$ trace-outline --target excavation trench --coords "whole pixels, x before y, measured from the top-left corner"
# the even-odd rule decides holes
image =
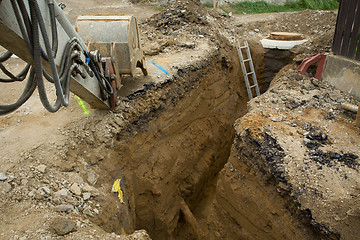
[[[128,98],[125,108],[88,127],[92,129],[100,125],[111,126],[111,138],[104,138],[101,130],[94,131],[93,141],[98,142],[97,147],[93,144],[85,148],[90,152],[104,152],[102,156],[94,155],[102,160],[98,167],[93,169],[99,173],[98,184],[108,185],[116,179],[122,179],[121,185],[124,195],[124,203],[120,203],[117,194],[107,194],[99,197],[102,207],[102,213],[91,220],[103,227],[106,231],[120,234],[124,232],[129,233],[136,229],[146,229],[152,239],[220,239],[253,238],[270,239],[282,237],[289,238],[292,234],[300,232],[299,236],[309,235],[312,230],[305,229],[300,215],[299,221],[291,217],[298,212],[289,199],[279,195],[276,188],[270,184],[272,180],[267,176],[263,178],[248,167],[251,157],[247,157],[243,160],[239,157],[234,130],[234,121],[246,113],[248,97],[245,89],[236,49],[224,46],[210,54],[208,58],[198,63],[178,70],[178,74],[172,80],[162,84],[154,85]],[[255,43],[252,47],[252,54],[260,85],[263,84],[263,50]],[[254,156],[253,149],[246,149],[247,156]],[[233,165],[237,165],[238,171],[234,177]],[[246,176],[246,180],[236,179],[240,176]],[[263,204],[267,204],[265,210],[259,207]],[[285,224],[289,230],[283,230]],[[234,180],[239,181],[235,187]],[[242,191],[234,191],[240,187]]]
[[[248,99],[241,75],[241,71],[235,49],[223,49],[213,51],[208,57],[193,65],[179,69],[177,74],[171,81],[148,89],[129,97],[127,104],[134,106],[134,112],[126,110],[116,115],[128,117],[128,123],[116,119],[110,120],[117,128],[109,146],[106,146],[106,155],[101,163],[99,183],[112,183],[114,179],[121,178],[125,204],[120,204],[115,194],[102,200],[107,202],[102,216],[92,219],[107,231],[121,233],[121,228],[128,232],[138,229],[146,229],[153,239],[167,239],[171,237],[176,237],[183,227],[188,224],[181,208],[181,201],[192,211],[211,189],[213,181],[228,159],[234,135],[233,122],[245,113]],[[192,237],[197,236],[190,228],[189,233]]]
[[[123,132],[118,134],[114,149],[118,149],[115,159],[126,159],[125,164],[121,166],[127,191],[131,193],[133,198],[129,203],[135,207],[136,228],[145,228],[153,239],[167,239],[171,236],[176,237],[177,233],[186,221],[181,208],[181,202],[185,202],[191,211],[195,208],[211,186],[212,181],[227,161],[234,135],[233,124],[236,119],[245,113],[246,109],[247,96],[244,92],[243,83],[239,78],[240,74],[236,56],[233,52],[233,57],[219,55],[210,60],[209,65],[195,71],[190,71],[183,76],[181,81],[186,81],[182,87],[176,84],[171,92],[177,98],[170,102],[166,101],[166,107],[160,113],[153,113],[152,119],[145,123],[137,121],[138,126],[132,126]],[[136,135],[132,136],[136,130]]]

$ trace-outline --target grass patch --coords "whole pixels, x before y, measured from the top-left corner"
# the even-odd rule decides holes
[[[152,6],[155,10],[162,11],[164,9],[162,7],[158,6]]]
[[[211,3],[205,3],[203,4],[205,7],[212,8],[213,8],[213,4]]]
[[[282,5],[270,4],[264,1],[252,2],[247,1],[231,4],[230,5],[234,12],[238,14],[247,13],[251,14],[258,13],[284,12],[300,11],[305,9],[324,10],[332,10],[338,8],[339,4],[337,0],[307,0],[291,1],[289,0],[286,4]]]
[[[224,8],[221,8],[221,10],[227,14],[231,13],[230,12],[230,11]]]

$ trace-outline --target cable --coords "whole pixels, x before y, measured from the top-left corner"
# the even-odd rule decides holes
[[[58,37],[55,14],[54,4],[54,0],[48,0],[48,6],[50,17],[52,43],[50,43],[42,13],[36,0],[28,0],[30,12],[30,18],[23,0],[11,0],[12,7],[22,36],[33,58],[33,66],[28,65],[16,76],[9,72],[2,63],[11,57],[12,53],[8,51],[0,57],[0,68],[10,79],[0,79],[0,82],[6,82],[23,81],[30,70],[30,75],[24,90],[17,102],[9,105],[0,105],[0,116],[12,112],[22,105],[32,94],[37,86],[40,98],[43,105],[48,111],[53,112],[57,111],[62,106],[68,106],[69,102],[70,88],[70,79],[73,73],[78,74],[80,65],[76,63],[79,59],[81,52],[90,60],[88,64],[98,80],[100,88],[108,94],[113,94],[114,91],[110,82],[100,71],[98,64],[94,60],[89,52],[83,50],[79,39],[73,38],[68,41],[62,54],[60,65],[56,68],[55,59],[58,49]],[[54,105],[50,104],[46,91],[43,79],[43,76],[50,82],[54,83],[56,92],[56,100]],[[51,75],[42,66],[43,60],[49,63]],[[41,45],[40,36],[42,38],[45,52]]]
[[[30,66],[28,63],[25,67],[19,74],[15,76],[5,68],[5,67],[1,62],[0,65],[0,69],[11,79],[6,79],[0,78],[0,82],[8,82],[23,81],[26,77],[29,71],[30,67]]]
[[[34,69],[31,69],[30,72],[30,77],[29,77],[26,85],[22,94],[19,99],[15,103],[8,105],[0,105],[0,115],[4,115],[12,112],[19,108],[20,106],[28,100],[33,93],[36,88],[36,82],[34,77],[35,73]]]
[[[13,54],[9,51],[6,52],[6,53],[1,56],[0,57],[0,61],[1,63],[9,59]]]
[[[50,0],[48,4],[49,8],[51,24],[52,36],[52,43],[53,57],[55,58],[57,54],[58,46],[58,41],[57,30],[55,14],[54,5],[54,1]]]
[[[51,105],[47,97],[47,96],[42,76],[42,72],[43,72],[41,59],[40,48],[40,39],[39,24],[41,33],[42,31],[43,38],[47,52],[49,53],[48,48],[48,42],[47,35],[45,38],[46,30],[42,30],[41,23],[37,21],[39,16],[36,7],[36,1],[31,0],[29,1],[30,7],[30,13],[32,25],[33,45],[33,58],[34,62],[35,76],[37,83],[40,99],[44,107],[50,112],[56,112],[60,108],[61,104],[66,104],[65,100],[61,91],[62,89],[60,85],[56,70],[54,71],[53,67],[51,66],[52,74],[53,72],[54,83],[56,87],[57,98],[55,104]],[[50,64],[52,66],[51,58],[49,58]]]

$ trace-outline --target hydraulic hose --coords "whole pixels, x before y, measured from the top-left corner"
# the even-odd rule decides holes
[[[22,16],[22,18],[24,22],[28,33],[27,34],[28,37],[27,38],[29,42],[28,45],[30,53],[31,52],[33,51],[31,46],[33,45],[32,38],[32,28],[29,16],[24,3],[23,0],[17,0]],[[41,47],[40,45],[41,56],[47,61],[48,61],[48,57],[47,55]],[[20,20],[19,25],[19,26],[23,24],[22,23]],[[29,4],[30,6],[30,3]]]
[[[85,45],[75,37],[69,40],[64,49],[59,67],[59,73],[54,60],[58,50],[58,36],[56,22],[54,0],[48,0],[48,6],[50,17],[52,42],[50,42],[40,8],[36,0],[28,0],[30,11],[30,17],[23,0],[11,0],[12,7],[20,30],[23,38],[33,58],[33,66],[27,65],[19,74],[14,75],[8,71],[2,63],[10,58],[13,53],[7,52],[0,57],[0,68],[10,79],[0,79],[0,82],[6,82],[23,81],[30,70],[30,76],[24,90],[17,102],[9,105],[0,105],[0,116],[12,112],[22,105],[32,94],[37,86],[39,93],[41,102],[46,109],[51,112],[55,112],[62,106],[68,106],[69,102],[70,88],[70,79],[74,71],[78,75],[80,65],[76,62],[82,52],[86,57],[90,59],[89,66],[94,73],[99,83],[100,88],[109,94],[113,94],[114,91],[109,80],[104,77],[101,73],[98,65],[91,56],[86,47],[86,52],[83,47]],[[44,83],[43,76],[50,82],[54,83],[57,97],[54,105],[50,104],[46,91]],[[51,75],[42,66],[42,61],[48,61],[50,67]],[[42,38],[45,51],[43,50],[40,37]]]
[[[57,54],[58,46],[58,39],[57,30],[55,14],[54,6],[54,2],[53,0],[49,0],[48,7],[49,5],[50,18],[51,22],[52,38],[52,43],[53,57],[55,58]]]
[[[49,103],[46,92],[42,76],[42,66],[40,50],[40,38],[38,16],[36,8],[36,1],[32,0],[29,1],[30,7],[30,12],[32,24],[33,46],[33,52],[34,68],[36,73],[35,76],[37,83],[40,99],[44,107],[50,112],[55,112],[60,108],[61,104],[59,95],[63,96],[62,92],[59,93],[57,88],[57,100],[53,106]],[[58,89],[59,79],[56,79],[54,82]],[[44,38],[45,46],[49,43]],[[55,68],[55,73],[57,74]],[[50,65],[52,64],[50,61]],[[53,68],[52,71],[54,73]],[[41,30],[41,25],[40,28]]]
[[[0,65],[0,69],[11,79],[6,79],[0,78],[0,82],[8,82],[23,81],[26,77],[29,71],[30,67],[30,66],[28,63],[25,67],[19,74],[15,76],[5,68],[5,67],[1,62]]]
[[[33,93],[36,88],[37,85],[34,77],[35,73],[34,69],[31,69],[30,72],[30,76],[27,81],[27,83],[22,94],[19,99],[15,103],[8,105],[0,105],[0,115],[5,115],[11,112],[16,110],[18,108],[24,103],[28,100]]]
[[[6,53],[1,56],[0,57],[0,63],[1,63],[9,59],[13,54],[9,51],[6,52]]]

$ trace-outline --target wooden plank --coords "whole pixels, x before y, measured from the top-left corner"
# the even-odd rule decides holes
[[[355,57],[356,52],[356,48],[358,40],[360,29],[360,1],[357,1],[356,12],[354,18],[355,18],[353,28],[351,35],[351,39],[350,39],[348,52],[347,57],[354,59]]]
[[[285,32],[271,32],[270,35],[270,39],[275,40],[286,40],[290,41],[293,40],[302,40],[304,39],[303,35],[299,33]]]
[[[350,6],[349,1],[343,0],[345,1],[340,1],[337,19],[336,26],[333,43],[333,50],[334,54],[338,55],[340,51],[342,42],[342,38],[344,30],[344,28],[346,20],[347,13],[349,6]]]
[[[341,45],[340,55],[345,56],[349,55],[348,54],[348,50],[351,33],[353,29],[353,25],[355,18],[354,20],[355,15],[356,7],[358,0],[349,0],[346,2],[349,2],[349,8],[347,12],[347,15],[345,25],[345,29],[343,37],[342,46]]]

